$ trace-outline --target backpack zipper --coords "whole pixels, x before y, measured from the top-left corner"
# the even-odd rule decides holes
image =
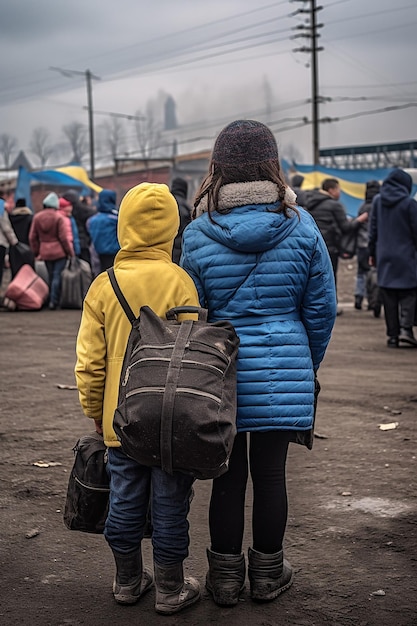
[[[199,396],[211,399],[220,404],[222,399],[210,393],[197,390],[190,388],[183,387],[178,387],[176,390],[177,393],[190,394],[195,396]],[[144,393],[157,393],[162,394],[166,391],[164,387],[145,387],[138,389],[134,389],[126,394],[126,400],[132,396],[137,395]]]
[[[111,490],[107,487],[96,487],[83,483],[78,477],[74,475],[74,480],[80,485],[84,488],[94,491],[102,492],[107,493]]]

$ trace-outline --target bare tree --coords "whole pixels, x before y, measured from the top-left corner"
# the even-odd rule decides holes
[[[106,154],[110,153],[113,160],[115,160],[122,150],[125,142],[124,129],[124,122],[118,117],[113,116],[109,119],[104,121],[100,126],[100,138],[102,147],[106,150]]]
[[[0,136],[0,153],[3,158],[5,169],[8,170],[10,166],[11,156],[12,153],[15,149],[17,145],[17,139],[6,133],[2,133]]]
[[[160,146],[162,125],[158,114],[159,106],[155,101],[149,100],[146,106],[146,112],[144,118],[139,110],[136,112],[136,116],[141,119],[135,119],[135,128],[137,141],[142,158],[152,158],[155,154]]]
[[[82,159],[88,152],[88,144],[86,128],[84,124],[74,121],[64,126],[63,131],[70,144],[73,156],[73,160],[78,163],[81,163]]]
[[[43,169],[48,159],[52,154],[54,150],[50,143],[50,136],[49,132],[46,128],[42,127],[38,127],[33,130],[30,146],[31,151],[37,156]]]

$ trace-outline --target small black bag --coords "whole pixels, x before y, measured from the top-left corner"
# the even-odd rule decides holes
[[[342,234],[339,243],[339,257],[347,260],[352,259],[356,255],[357,245],[357,239],[358,235],[357,231],[349,231],[346,233]]]
[[[73,449],[75,455],[75,459],[69,480],[64,513],[64,522],[68,529],[91,533],[102,534],[107,516],[109,500],[109,479],[106,468],[107,456],[107,448],[104,443],[102,436],[94,432],[79,439]]]
[[[34,255],[29,245],[19,241],[16,245],[9,247],[9,259],[12,278],[16,275],[21,267],[26,264],[30,265],[34,269],[35,260]]]

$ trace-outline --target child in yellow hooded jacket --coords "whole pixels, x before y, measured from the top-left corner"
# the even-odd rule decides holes
[[[97,432],[102,433],[108,448],[108,469],[110,477],[110,506],[104,534],[113,552],[117,569],[112,591],[116,601],[122,604],[133,604],[152,586],[152,574],[142,566],[141,543],[150,493],[152,499],[153,549],[156,590],[155,611],[165,614],[174,613],[198,600],[200,595],[198,583],[195,579],[183,577],[183,561],[188,555],[189,538],[187,517],[193,477],[177,472],[170,476],[159,468],[142,466],[124,454],[113,428],[113,417],[117,404],[119,383],[123,360],[131,325],[114,293],[106,271],[96,276],[86,296],[77,341],[77,359],[75,371],[81,406],[85,415],[94,420]],[[163,318],[171,307],[187,305],[199,306],[197,291],[192,280],[184,270],[172,262],[172,246],[179,227],[179,219],[177,203],[165,184],[143,183],[129,190],[124,197],[119,208],[118,237],[121,248],[115,257],[114,270],[119,285],[132,310],[138,314],[141,307],[147,305]]]

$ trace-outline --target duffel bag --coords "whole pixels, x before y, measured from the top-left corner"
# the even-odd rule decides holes
[[[67,260],[66,265],[61,274],[61,285],[60,308],[65,309],[81,309],[82,307],[84,298],[92,279],[91,268],[87,262],[76,257],[73,257]]]

